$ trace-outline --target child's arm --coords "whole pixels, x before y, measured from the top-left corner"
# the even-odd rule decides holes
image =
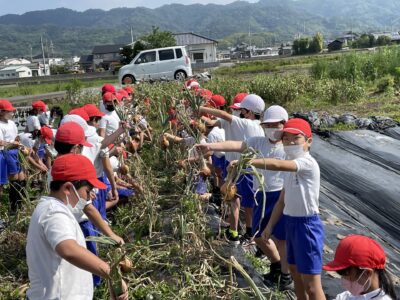
[[[262,235],[265,239],[266,240],[270,239],[273,229],[280,218],[282,216],[285,204],[284,203],[284,197],[285,193],[284,190],[282,190],[278,201],[275,205],[272,212],[271,217],[265,229],[262,234]]]
[[[197,144],[195,147],[201,151],[202,153],[206,153],[210,151],[231,152],[238,152],[242,153],[247,147],[247,146],[244,142],[238,141],[226,141],[222,142],[214,143],[201,144]]]
[[[199,112],[209,114],[215,116],[215,117],[223,119],[231,123],[233,119],[233,116],[227,112],[221,110],[205,107],[200,107]]]
[[[92,223],[105,235],[111,238],[117,242],[123,244],[124,244],[124,240],[120,237],[114,233],[107,223],[104,221],[99,212],[92,204],[87,204],[89,205],[86,205],[83,211]]]
[[[217,126],[218,120],[214,120],[209,118],[205,116],[202,116],[201,119],[203,121],[207,124],[211,126]]]
[[[121,122],[119,127],[115,132],[108,136],[104,138],[101,144],[101,149],[103,149],[114,142],[119,136],[123,134],[128,127],[127,123],[125,122]],[[101,128],[100,130],[102,130]]]
[[[118,202],[118,193],[114,176],[114,173],[108,156],[104,156],[103,158],[102,156],[102,162],[104,170],[105,173],[110,183],[111,187],[111,191],[113,198],[114,201]]]
[[[173,142],[176,143],[181,143],[185,140],[182,138],[168,133],[164,133],[164,135],[168,140]]]
[[[279,171],[296,172],[297,170],[297,166],[294,160],[281,160],[269,158],[263,158],[261,159],[257,159],[253,160],[251,164],[257,168],[262,169]]]

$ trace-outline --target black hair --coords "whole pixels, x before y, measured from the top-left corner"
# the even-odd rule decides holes
[[[100,121],[102,117],[98,116],[93,116],[89,118],[90,123],[91,122],[96,121]]]
[[[56,151],[57,151],[59,155],[67,154],[70,153],[72,149],[75,145],[76,144],[70,144],[61,142],[56,140],[54,144],[54,147]]]
[[[261,116],[260,114],[254,114],[256,120],[260,120]]]
[[[84,186],[94,187],[92,185],[89,181],[85,180],[78,180],[76,181],[70,181],[77,190]],[[60,189],[67,181],[51,181],[50,184],[50,190],[55,192],[60,190]]]
[[[50,112],[50,118],[53,119],[54,119],[54,115],[55,113],[58,117],[59,115],[59,122],[57,126],[57,129],[60,125],[60,123],[63,118],[64,114],[62,109],[58,106],[56,106],[52,108]]]
[[[35,108],[33,108],[27,112],[29,113],[27,114],[36,116],[39,112],[39,110]]]
[[[394,286],[393,280],[392,279],[388,272],[384,269],[375,269],[373,270],[377,272],[379,281],[379,287],[380,289],[376,295],[371,298],[372,299],[376,298],[380,295],[381,291],[382,291],[392,299],[398,299],[396,293]],[[350,272],[351,269],[354,268],[356,271],[357,276],[360,276],[364,270],[356,267],[349,267],[349,268],[344,269],[336,271],[340,276],[347,276]]]

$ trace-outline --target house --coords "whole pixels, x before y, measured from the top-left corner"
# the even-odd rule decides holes
[[[6,59],[0,62],[1,65],[11,66],[20,65],[26,65],[31,63],[30,61],[23,58],[8,58],[10,59]]]
[[[45,53],[45,60],[46,64],[60,66],[65,65],[65,62],[63,58],[48,57]],[[32,63],[43,63],[43,54],[40,54],[33,57],[32,58]]]
[[[217,60],[230,60],[231,58],[231,56],[230,51],[219,51],[217,54]]]
[[[120,50],[126,45],[122,44],[114,44],[110,45],[102,45],[96,46],[94,47],[92,52],[94,65],[97,67],[103,68],[105,70],[109,70],[112,65],[119,64],[121,59]]]
[[[279,49],[278,54],[281,56],[291,56],[293,54],[293,50],[292,46],[281,46]]]
[[[186,46],[188,53],[192,63],[211,63],[217,61],[217,49],[218,41],[214,40],[192,32],[186,33],[180,33],[174,34],[177,46]]]
[[[32,77],[32,70],[26,66],[21,66],[18,65],[14,66],[8,66],[1,69],[0,70],[0,80],[3,79],[11,79],[28,77]]]
[[[335,51],[342,50],[344,43],[344,41],[337,39],[331,42],[327,45],[329,53],[330,52]]]
[[[93,55],[83,55],[82,57],[81,55],[79,62],[80,68],[86,72],[93,72],[94,70],[93,59]]]

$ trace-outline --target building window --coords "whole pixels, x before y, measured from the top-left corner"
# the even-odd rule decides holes
[[[204,53],[193,53],[193,60],[197,62],[203,62],[204,60]]]

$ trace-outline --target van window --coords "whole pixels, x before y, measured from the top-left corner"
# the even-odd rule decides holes
[[[147,52],[140,55],[139,57],[135,62],[135,64],[147,63],[151,62],[155,62],[156,60],[156,51],[150,51],[152,52]]]
[[[174,59],[174,53],[173,49],[169,49],[167,50],[159,50],[159,60],[161,61]]]
[[[178,48],[175,49],[176,54],[176,58],[181,58],[183,56],[182,51],[182,49]]]

